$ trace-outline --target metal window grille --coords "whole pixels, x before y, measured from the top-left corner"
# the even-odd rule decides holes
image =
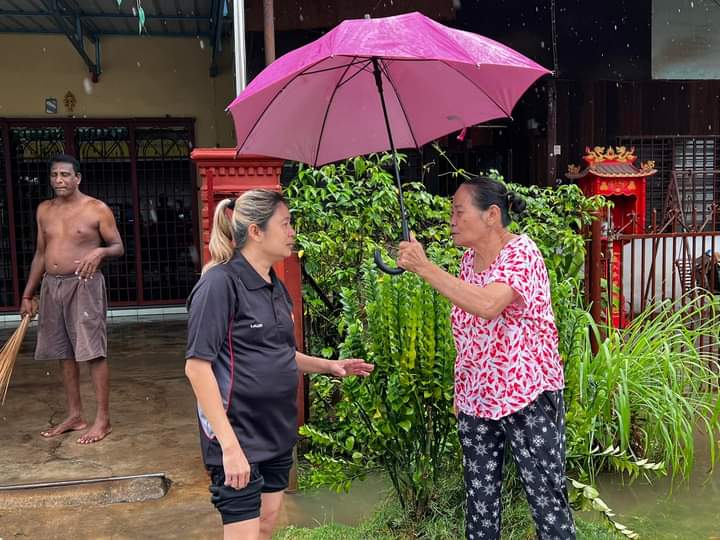
[[[10,128],[11,161],[14,214],[14,232],[17,257],[17,271],[21,291],[25,286],[36,247],[36,210],[41,202],[52,197],[48,176],[48,162],[53,156],[65,152],[64,130],[59,127],[45,127],[19,126]]]
[[[193,225],[193,209],[197,205],[191,170],[188,165],[191,146],[190,133],[186,128],[160,129],[150,128],[137,128],[136,135],[137,170],[142,228],[141,235],[144,299],[148,301],[160,301],[166,298],[186,298],[196,281],[199,262],[199,251],[194,240]]]
[[[0,130],[0,309],[10,307],[16,304],[13,281],[13,263],[11,255],[10,216],[12,206],[7,196],[7,189],[9,181],[7,177],[7,161],[4,154],[1,150],[5,147],[6,138],[4,130]]]
[[[716,209],[714,205],[720,190],[720,137],[668,136],[624,136],[618,138],[618,145],[635,148],[638,162],[654,161],[658,173],[648,178],[646,195],[647,207],[646,223],[651,227],[653,211],[657,211],[657,226],[661,226],[667,217],[666,213],[669,189],[674,175],[686,226],[691,230],[711,230],[717,228]]]
[[[81,163],[83,176],[81,186],[83,192],[106,203],[113,212],[119,232],[124,244],[125,252],[122,258],[106,260],[103,266],[109,301],[117,305],[136,302],[138,298],[137,275],[135,264],[136,248],[134,233],[135,210],[133,205],[129,129],[125,127],[111,126],[113,127],[79,127],[74,130],[75,144],[77,156]]]
[[[17,310],[19,303],[19,293],[25,285],[36,246],[36,210],[39,203],[54,196],[49,185],[48,162],[54,155],[67,152],[80,160],[83,174],[82,191],[105,202],[113,212],[126,249],[123,257],[105,262],[103,267],[111,306],[184,303],[199,274],[199,252],[198,215],[194,168],[189,156],[194,136],[191,120],[61,120],[48,124],[35,120],[0,120],[0,232],[0,310]]]

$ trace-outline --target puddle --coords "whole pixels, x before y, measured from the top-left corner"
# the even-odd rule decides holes
[[[350,526],[356,525],[371,516],[374,509],[384,498],[389,486],[381,475],[370,475],[363,481],[354,482],[349,493],[338,493],[325,489],[314,489],[302,491],[286,495],[283,502],[285,515],[284,524],[302,527],[314,527],[332,522]]]
[[[617,475],[605,475],[599,479],[598,486],[602,497],[617,514],[618,520],[638,533],[645,539],[662,540],[720,539],[720,473],[717,462],[715,472],[709,473],[710,463],[707,439],[699,435],[695,441],[697,456],[694,471],[689,480],[682,482],[676,478],[674,486],[669,478],[654,479],[651,484],[639,478],[632,484],[622,484],[622,479]]]

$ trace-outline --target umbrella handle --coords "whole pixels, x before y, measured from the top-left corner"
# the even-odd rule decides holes
[[[397,267],[395,268],[391,267],[385,264],[378,249],[376,249],[374,255],[374,260],[379,269],[388,274],[393,275],[400,275],[406,271],[402,268]]]

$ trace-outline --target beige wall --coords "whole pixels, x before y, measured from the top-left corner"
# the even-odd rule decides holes
[[[231,42],[227,43],[220,61],[220,74],[215,78],[209,78],[211,48],[208,39],[147,37],[107,37],[102,39],[101,62],[103,72],[98,83],[83,82],[91,77],[84,63],[65,36],[43,35],[16,35],[0,34],[0,117],[36,117],[54,119],[70,116],[63,103],[64,95],[70,90],[76,97],[75,117],[99,118],[126,117],[194,117],[196,147],[235,146],[231,121],[224,111],[233,96],[232,55]],[[45,100],[49,96],[58,100],[58,113],[54,115],[45,114]]]

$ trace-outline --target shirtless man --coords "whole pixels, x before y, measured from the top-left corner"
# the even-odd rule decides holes
[[[56,197],[41,203],[37,210],[37,245],[26,287],[22,297],[21,314],[31,313],[34,293],[41,282],[38,336],[35,358],[39,360],[60,360],[68,407],[68,417],[61,423],[42,433],[43,437],[54,437],[70,431],[88,429],[88,424],[83,420],[79,383],[79,363],[88,363],[96,395],[97,409],[95,421],[88,431],[76,441],[81,444],[95,443],[106,437],[111,431],[109,412],[109,371],[106,359],[106,297],[104,276],[97,270],[105,257],[122,257],[124,249],[113,214],[106,204],[79,191],[81,179],[79,163],[73,156],[58,155],[50,163],[50,181]]]

